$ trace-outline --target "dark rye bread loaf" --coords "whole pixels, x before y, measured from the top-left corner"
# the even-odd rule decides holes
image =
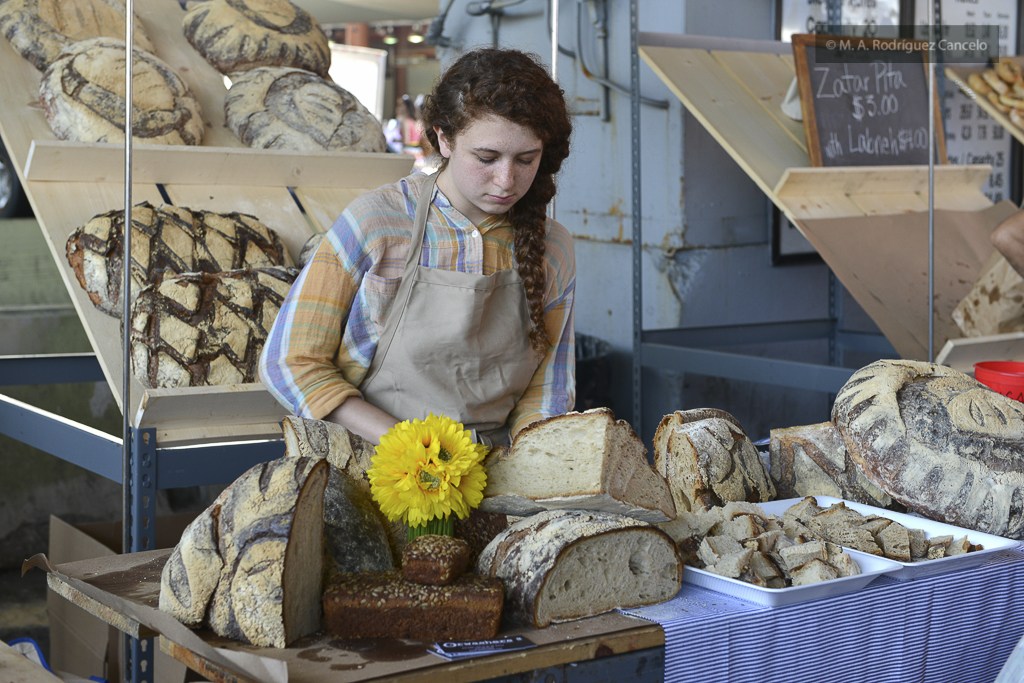
[[[61,52],[73,43],[86,39],[102,37],[123,38],[125,34],[125,3],[120,0],[0,0],[0,30],[18,53],[41,71],[45,71],[58,57]],[[154,48],[137,17],[134,17],[133,37],[138,48],[154,53]]]
[[[309,71],[283,67],[260,67],[234,77],[225,101],[225,125],[243,142],[251,148],[308,151],[385,152],[386,144],[381,124],[353,95],[339,86]]]
[[[131,271],[134,295],[147,284],[159,282],[162,277],[189,272],[215,273],[240,269],[292,265],[291,258],[277,234],[253,216],[239,213],[218,213],[171,206],[155,207],[144,201],[132,208],[132,248]],[[116,317],[122,317],[120,298],[122,283],[124,213],[120,210],[113,210],[96,216],[69,236],[66,245],[66,255],[79,283],[99,310]]]
[[[503,602],[502,583],[496,579],[475,574],[464,574],[449,585],[439,586],[415,583],[403,579],[399,570],[388,572],[367,572],[338,575],[328,585],[323,596],[324,627],[330,635],[340,638],[406,638],[435,641],[444,640],[482,640],[496,637],[500,626]]]
[[[500,578],[505,586],[506,600],[505,614],[509,621],[542,629],[554,622],[568,621],[623,608],[659,603],[674,596],[681,586],[683,564],[673,539],[662,530],[635,519],[603,512],[550,510],[520,520],[495,537],[477,559],[477,573]]]
[[[404,580],[432,585],[448,585],[465,572],[468,566],[470,557],[470,547],[467,541],[450,536],[430,534],[420,536],[410,541],[403,551],[401,568]]]
[[[162,571],[159,607],[189,626],[207,625],[218,635],[262,647],[285,647],[298,638],[318,630],[320,625],[322,586],[323,500],[329,472],[327,461],[304,458],[285,457],[252,467],[223,491],[213,504],[186,529]]]
[[[328,79],[331,54],[327,37],[319,23],[306,11],[286,0],[207,0],[189,3],[182,24],[185,38],[215,69],[227,75],[263,66],[285,66],[308,70]]]
[[[848,453],[840,433],[830,421],[809,425],[770,430],[770,474],[779,498],[785,499],[819,495],[825,495],[888,509],[895,504],[892,498],[868,479]]]
[[[126,52],[124,40],[112,38],[93,38],[71,44],[44,72],[40,86],[39,97],[49,126],[58,139],[82,142],[123,142],[125,133],[124,113]],[[168,65],[151,53],[137,48],[133,52],[133,105],[138,114],[132,125],[132,135],[136,142],[149,144],[200,145],[203,139],[205,124],[199,102],[187,85]]]
[[[154,388],[239,384],[258,382],[258,362],[265,340],[296,274],[294,269],[278,268],[227,271],[220,273],[187,273],[164,279],[158,284],[149,285],[140,292],[132,308],[131,333],[132,363],[134,374],[144,386]]]
[[[684,411],[676,411],[663,417],[656,431],[654,439],[654,467],[667,481],[678,511],[703,512],[731,501],[764,502],[774,499],[777,494],[762,458],[738,421],[729,413],[712,407]]]
[[[855,372],[836,396],[832,417],[850,454],[871,481],[909,509],[938,521],[1014,539],[1024,538],[1024,405],[993,391],[964,374],[941,365],[911,360],[879,360]]]

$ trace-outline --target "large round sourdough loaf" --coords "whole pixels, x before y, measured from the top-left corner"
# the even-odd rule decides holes
[[[964,374],[941,365],[911,360],[879,360],[855,372],[837,395],[832,416],[849,453],[871,481],[908,508],[930,518],[974,530],[1017,539],[1024,538],[1024,405],[993,391]]]
[[[225,124],[243,143],[254,148],[305,151],[386,152],[386,143],[380,123],[350,92],[310,71],[283,67],[259,67],[234,77],[225,101]]]
[[[85,142],[123,142],[125,133],[125,75],[126,53],[124,40],[112,38],[94,38],[73,43],[46,70],[41,81],[39,95],[50,128],[58,139]],[[199,102],[186,84],[168,65],[151,53],[135,48],[133,52],[133,139],[138,143],[156,144],[200,145],[206,127]]]
[[[0,33],[6,36],[15,50],[38,69],[44,71],[57,59],[61,52],[73,43],[86,39],[103,37],[118,38],[125,36],[125,3],[120,0],[0,0]],[[133,30],[135,46],[153,53],[154,48],[139,20],[135,16]]]
[[[324,493],[328,478],[328,462],[306,458],[286,457],[254,466],[223,491],[213,504],[186,529],[162,571],[159,607],[189,626],[208,625],[217,635],[264,647],[282,647],[318,629],[321,615]]]
[[[635,519],[608,513],[575,510],[548,510],[523,519],[510,526],[492,540],[480,555],[476,564],[478,573],[500,578],[505,586],[505,614],[511,621],[537,628],[544,628],[551,623],[577,619],[617,609],[658,603],[673,597],[681,586],[683,564],[672,538],[662,530]]]
[[[158,282],[162,277],[189,272],[215,273],[240,269],[293,265],[291,258],[277,234],[253,216],[237,213],[218,213],[171,206],[154,207],[145,201],[132,208],[132,247],[131,274],[135,296],[146,285]],[[124,213],[119,209],[96,216],[69,236],[66,245],[66,255],[80,285],[85,289],[94,305],[103,312],[119,318],[122,314],[120,301],[122,282]]]
[[[327,37],[322,28],[310,14],[287,0],[205,0],[200,2],[190,2],[183,20],[184,35],[191,45],[218,71],[229,74],[263,66],[289,66],[310,71],[327,78],[331,55]]]
[[[187,273],[163,279],[159,284],[150,285],[141,290],[132,308],[131,339],[133,372],[144,386],[154,388],[238,384],[258,382],[258,359],[269,331],[296,275],[294,268],[272,267],[216,273]]]

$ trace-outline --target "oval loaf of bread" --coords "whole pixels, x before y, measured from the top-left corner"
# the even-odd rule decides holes
[[[126,5],[120,0],[0,0],[0,33],[4,34],[18,53],[41,71],[45,71],[69,45],[82,40],[101,37],[124,38]],[[153,53],[154,48],[137,17],[135,16],[133,30],[135,46]]]
[[[323,505],[328,476],[328,462],[306,458],[285,457],[252,467],[223,491],[210,508],[189,525],[162,571],[159,607],[191,627],[205,623],[218,635],[262,647],[285,647],[298,638],[315,631],[320,627],[323,556]]]
[[[833,406],[833,421],[841,434],[850,455],[875,484],[911,510],[938,521],[1014,539],[1024,538],[1024,405],[995,392],[965,374],[945,366],[913,360],[879,360],[855,372],[840,391]]]
[[[369,110],[347,90],[309,71],[283,67],[260,67],[236,76],[225,99],[225,125],[243,142],[251,148],[302,151],[386,152],[386,143],[381,125]]]
[[[477,573],[500,578],[505,586],[505,615],[514,622],[541,629],[552,623],[577,619],[617,609],[658,603],[672,598],[681,587],[683,564],[674,542],[664,531],[637,520],[609,513],[552,509],[520,520],[495,537],[477,560]]]
[[[184,35],[188,41],[215,69],[226,75],[262,66],[286,66],[307,70],[327,78],[331,59],[331,52],[326,34],[314,17],[305,10],[286,0],[205,0],[201,2],[190,2],[182,21]]]
[[[85,142],[123,143],[125,133],[125,75],[126,53],[124,40],[112,38],[93,38],[71,44],[44,72],[40,86],[39,97],[49,126],[58,139]],[[205,124],[199,102],[188,86],[168,65],[151,53],[135,48],[132,57],[133,106],[138,115],[133,115],[132,134],[135,141],[148,144],[200,145],[205,131]]]

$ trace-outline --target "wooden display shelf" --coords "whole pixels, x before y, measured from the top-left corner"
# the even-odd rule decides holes
[[[818,219],[857,219],[862,226],[877,218],[928,212],[929,172],[928,166],[810,167],[803,124],[784,115],[780,106],[795,76],[790,43],[641,32],[638,53],[684,105],[768,197],[810,241],[903,358],[927,357],[928,322],[926,294],[927,269],[907,266],[919,254],[909,255],[900,263],[899,245],[912,243],[909,235],[895,236],[887,248],[879,245],[869,257],[876,263],[880,254],[896,253],[886,269],[860,260],[865,250],[845,248],[858,239],[853,227],[844,234],[833,227],[826,238],[811,232],[823,229]],[[935,210],[980,212],[993,206],[981,189],[992,171],[990,164],[933,166]],[[958,302],[966,293],[988,255],[971,255],[970,261],[953,275],[942,273],[942,290],[936,289],[935,299],[944,305],[954,298]],[[857,280],[865,265],[874,265],[873,276],[885,281],[869,286]],[[936,332],[936,349],[948,342],[949,325]],[[919,290],[922,295],[910,302],[906,293]],[[992,106],[986,100],[978,99],[987,110]],[[997,116],[1011,126],[1006,116]]]
[[[1018,141],[1024,143],[1024,130],[1012,122],[1007,114],[1000,111],[986,96],[978,94],[967,82],[971,74],[984,72],[988,67],[961,65],[955,66],[947,66],[944,71],[945,75],[969,97],[975,101],[978,105]],[[1024,67],[1024,56],[1011,57],[1019,65]]]
[[[24,187],[57,266],[120,409],[129,410],[136,428],[156,427],[158,442],[164,447],[209,442],[235,441],[280,436],[279,420],[288,412],[259,384],[150,390],[133,380],[128,402],[123,395],[123,361],[120,321],[97,310],[79,284],[65,257],[65,245],[70,234],[97,214],[124,208],[124,145],[90,144],[56,141],[37,99],[41,73],[14,51],[8,41],[0,39],[0,134]],[[348,153],[296,153],[246,148],[224,125],[225,80],[188,43],[180,30],[184,10],[176,0],[141,0],[134,7],[160,58],[185,80],[199,99],[207,126],[202,147],[132,144],[132,201],[161,205],[164,194],[176,205],[218,211],[236,211],[254,215],[278,233],[294,259],[313,231],[325,231],[355,196],[410,174],[414,159],[409,155]]]

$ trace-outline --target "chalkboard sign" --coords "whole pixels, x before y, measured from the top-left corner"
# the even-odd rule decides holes
[[[927,44],[921,41],[813,34],[797,34],[791,37],[810,163],[816,166],[923,165],[928,164],[928,121]],[[941,111],[936,94],[935,101],[936,163],[947,163]]]

